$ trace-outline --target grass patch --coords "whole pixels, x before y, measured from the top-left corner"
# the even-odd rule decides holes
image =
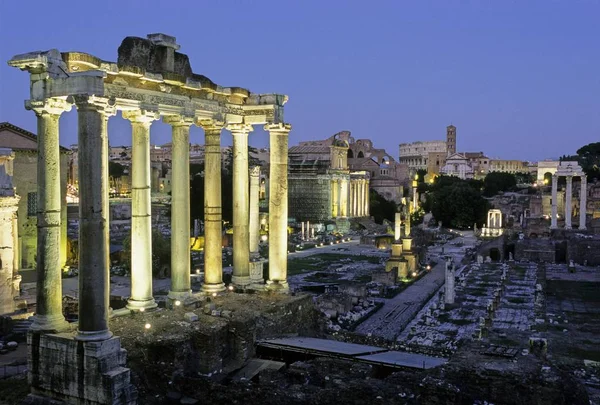
[[[373,264],[379,264],[381,260],[377,257],[373,257],[364,255],[354,255],[334,253],[323,253],[306,257],[294,258],[288,259],[288,275],[294,275],[321,270],[326,270],[330,264],[337,263],[341,260],[351,258],[353,263],[362,262],[367,262]]]
[[[473,323],[473,321],[468,319],[449,319],[447,322],[451,323],[458,326],[464,326],[469,325]]]
[[[560,300],[575,299],[590,303],[597,303],[600,307],[600,294],[597,293],[600,288],[600,283],[577,281],[553,280],[547,280],[546,286],[547,296]]]
[[[596,361],[600,361],[600,351],[598,350],[583,348],[576,345],[571,345],[567,350],[567,354],[571,357],[583,360],[586,359]]]
[[[526,298],[518,297],[511,297],[507,298],[507,300],[509,303],[518,304],[523,304],[527,302],[527,300]]]

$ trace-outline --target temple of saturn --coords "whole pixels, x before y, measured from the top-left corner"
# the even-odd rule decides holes
[[[24,105],[36,113],[39,142],[38,165],[38,198],[37,311],[28,337],[29,353],[29,378],[32,401],[46,397],[57,398],[68,403],[105,404],[134,404],[137,398],[125,362],[125,352],[109,327],[108,121],[119,109],[132,126],[132,177],[131,296],[127,305],[129,312],[156,308],[152,292],[150,167],[149,140],[151,123],[161,118],[172,127],[173,158],[172,195],[172,275],[169,299],[180,300],[190,295],[189,134],[191,124],[202,127],[205,134],[205,275],[203,293],[214,294],[224,290],[222,274],[221,163],[220,141],[222,129],[233,134],[234,257],[233,284],[243,287],[254,281],[250,276],[251,260],[250,251],[258,251],[258,198],[250,197],[250,187],[258,194],[256,169],[250,174],[248,164],[248,137],[254,125],[263,125],[270,137],[269,216],[269,275],[265,288],[282,291],[287,290],[288,135],[291,127],[283,121],[283,107],[288,97],[276,94],[254,94],[243,88],[218,86],[206,77],[192,72],[188,56],[179,52],[175,38],[164,34],[151,34],[146,38],[126,37],[119,48],[117,63],[105,61],[86,53],[53,50],[16,55],[7,63],[30,73],[30,98]],[[74,106],[77,110],[79,159],[79,320],[76,331],[72,331],[62,314],[61,268],[59,259],[61,210],[59,164],[59,117]]]

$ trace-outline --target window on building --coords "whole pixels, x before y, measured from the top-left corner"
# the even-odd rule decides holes
[[[27,194],[27,215],[30,216],[36,216],[37,214],[37,193],[35,192],[31,192]]]

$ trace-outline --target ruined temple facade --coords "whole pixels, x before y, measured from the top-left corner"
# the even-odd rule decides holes
[[[328,142],[318,145],[303,145],[291,147],[289,151],[289,201],[290,217],[298,221],[309,221],[314,224],[323,223],[329,220],[336,220],[342,223],[344,219],[356,217],[364,217],[369,215],[369,188],[370,174],[365,171],[351,171],[348,164],[349,145],[347,140],[335,134]]]
[[[36,312],[28,337],[30,383],[33,403],[48,403],[47,398],[58,398],[68,403],[105,404],[135,404],[136,396],[126,364],[126,354],[109,327],[109,235],[108,119],[119,111],[132,125],[131,172],[132,215],[131,236],[131,294],[125,313],[150,310],[156,307],[152,286],[152,260],[150,127],[159,118],[172,127],[172,147],[171,286],[168,297],[173,302],[190,298],[190,262],[189,133],[192,125],[201,126],[205,135],[205,275],[202,290],[204,294],[218,294],[224,291],[222,264],[221,137],[223,128],[233,135],[234,267],[232,281],[237,288],[250,285],[250,236],[259,234],[250,230],[250,169],[248,165],[248,139],[254,125],[263,125],[270,138],[269,197],[269,273],[265,289],[287,292],[288,138],[291,126],[283,121],[283,108],[288,96],[276,94],[255,94],[244,88],[219,86],[204,76],[193,72],[187,55],[181,53],[174,37],[162,34],[151,34],[146,38],[126,37],[118,48],[118,62],[109,62],[83,52],[40,51],[15,56],[7,63],[29,73],[30,97],[24,104],[36,114],[38,143],[37,168],[37,281]],[[60,114],[74,107],[78,114],[79,267],[79,322],[75,331],[65,320],[62,310],[61,258],[61,173],[59,135]]]

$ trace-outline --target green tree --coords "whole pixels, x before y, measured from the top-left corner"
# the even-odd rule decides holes
[[[437,221],[442,221],[444,226],[462,229],[468,229],[475,223],[480,223],[484,222],[489,205],[487,201],[482,196],[480,192],[470,185],[465,181],[444,186],[434,191],[431,197],[431,212]]]
[[[483,182],[484,191],[483,194],[487,197],[491,197],[501,192],[515,189],[517,183],[515,175],[510,173],[498,172],[492,172],[487,174]]]
[[[370,211],[370,215],[374,218],[375,222],[379,224],[383,223],[383,220],[386,219],[393,222],[395,218],[395,214],[399,208],[396,203],[388,200],[375,191],[370,189],[369,197]]]
[[[577,155],[571,156],[565,156],[561,157],[561,161],[575,160],[579,163],[586,174],[589,182],[595,179],[600,179],[600,142],[596,142],[585,145],[577,150]]]
[[[116,162],[110,161],[109,162],[109,177],[111,177],[115,179],[122,177],[126,168],[126,167]]]

